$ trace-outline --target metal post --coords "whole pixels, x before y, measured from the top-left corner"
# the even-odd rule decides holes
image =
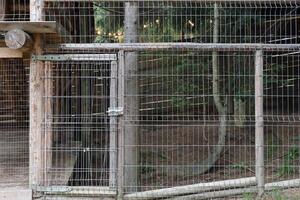
[[[123,199],[123,195],[124,189],[123,191],[124,181],[124,162],[125,164],[124,157],[124,116],[120,116],[118,122],[118,158],[117,169],[118,167],[117,174],[117,186],[118,198],[119,200]],[[125,69],[124,68],[125,64],[125,60],[124,51],[120,51],[118,55],[119,62],[118,71],[118,105],[120,108],[124,108],[124,87],[125,83],[124,78],[124,73]]]
[[[110,138],[110,147],[109,145],[110,150],[109,153],[110,157],[109,162],[110,160],[109,173],[109,186],[113,189],[116,185],[116,174],[117,162],[116,164],[117,158],[117,154],[116,150],[117,146],[117,135],[116,137],[117,131],[117,125],[118,127],[117,120],[118,116],[114,114],[110,114],[110,133],[109,131]],[[118,66],[116,61],[112,61],[111,64],[110,86],[110,108],[108,109],[112,110],[116,109],[118,105],[117,103],[118,87],[117,83],[118,73],[117,68]]]
[[[258,193],[259,197],[260,195],[261,197],[264,192],[264,138],[263,117],[263,54],[262,50],[257,50],[255,54],[255,142],[256,162],[256,166],[255,170],[257,179]]]
[[[138,182],[138,165],[139,161],[138,138],[138,129],[137,125],[138,121],[138,85],[136,77],[137,71],[137,52],[125,52],[125,59],[124,74],[126,78],[125,96],[124,99],[125,102],[124,115],[126,123],[125,128],[124,146],[125,154],[125,171],[124,186],[127,192],[132,192],[137,190]],[[137,2],[125,2],[125,17],[124,24],[125,28],[124,35],[124,39],[126,43],[132,43],[137,42],[138,38],[137,30],[139,17],[138,14],[139,11]]]

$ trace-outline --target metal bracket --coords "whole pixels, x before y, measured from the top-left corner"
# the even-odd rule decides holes
[[[31,56],[32,61],[68,61],[72,60],[69,56],[61,55],[32,55],[32,58]]]
[[[107,112],[109,116],[114,117],[120,116],[123,115],[123,107],[114,107],[112,108],[108,108],[108,111]]]
[[[72,188],[67,186],[49,186],[47,187],[37,186],[35,189],[36,192],[51,193],[64,193],[72,191]]]

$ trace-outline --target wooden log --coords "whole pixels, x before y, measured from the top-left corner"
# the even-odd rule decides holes
[[[161,189],[148,191],[129,194],[125,195],[124,198],[128,200],[135,199],[145,200],[149,199],[164,198],[177,196],[190,194],[201,193],[211,191],[228,189],[241,187],[252,186],[256,184],[256,177],[251,177],[249,178],[245,178],[229,180],[221,181],[206,183],[200,183],[191,185],[181,186],[174,187],[170,188]]]
[[[167,199],[170,200],[198,200],[207,199],[222,198],[226,197],[239,195],[247,193],[255,193],[257,192],[257,188],[255,187],[251,187],[249,188],[242,188],[234,189],[219,191],[208,192],[206,193],[197,194],[186,196],[171,198]]]
[[[125,189],[126,187],[126,192],[130,192],[137,191],[138,187],[139,166],[139,152],[138,145],[139,141],[138,126],[138,108],[139,104],[138,99],[138,81],[135,76],[138,72],[137,65],[137,52],[125,52],[125,69],[124,73],[126,79],[125,82],[125,103],[124,114],[126,123],[125,128],[124,148],[125,152],[125,159],[124,184]],[[125,14],[124,24],[125,28],[124,33],[124,39],[126,43],[130,43],[137,42],[138,38],[138,21],[139,17],[138,14],[139,12],[138,3],[134,2],[125,2]]]
[[[255,167],[256,165],[255,171],[258,183],[258,195],[262,197],[264,190],[264,138],[263,117],[263,55],[262,50],[258,50],[255,54],[255,148],[256,162]]]
[[[32,38],[26,33],[23,30],[19,29],[14,29],[5,33],[5,42],[7,47],[11,49],[15,49],[23,51],[27,51],[31,49],[33,44]]]
[[[231,196],[239,195],[247,193],[259,193],[259,188],[255,187],[250,187],[248,188],[242,188],[226,190],[221,191],[207,192],[204,193],[191,195],[172,198],[168,199],[170,200],[191,200],[219,198],[222,198]],[[300,179],[295,179],[291,180],[283,181],[269,183],[265,184],[265,189],[266,191],[270,191],[298,187],[300,186]]]
[[[289,188],[300,187],[300,179],[294,179],[290,180],[276,182],[266,183],[265,186],[265,190],[283,189]]]

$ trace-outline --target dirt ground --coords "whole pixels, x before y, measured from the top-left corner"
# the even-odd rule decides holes
[[[180,185],[190,184],[248,177],[255,176],[255,134],[253,125],[249,125],[241,128],[230,125],[227,129],[227,133],[226,144],[222,155],[216,164],[206,174],[195,174],[191,175],[187,173],[183,175],[161,173],[162,167],[169,166],[176,166],[180,165],[186,167],[197,165],[203,160],[207,158],[209,149],[212,146],[217,144],[218,136],[218,123],[192,123],[188,124],[183,125],[177,124],[169,124],[151,125],[143,126],[141,133],[142,134],[141,145],[142,153],[141,158],[142,166],[141,171],[143,189],[157,189],[163,187],[170,187]],[[285,123],[283,124],[267,125],[265,129],[265,149],[266,181],[269,182],[299,178],[299,153],[297,149],[293,158],[287,160],[290,156],[290,150],[300,143],[295,138],[299,137],[299,129],[298,125]]]

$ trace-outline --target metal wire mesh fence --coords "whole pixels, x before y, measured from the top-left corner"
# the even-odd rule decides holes
[[[298,106],[299,98],[299,94],[298,90],[299,84],[299,71],[297,66],[299,65],[299,55],[289,55],[281,53],[266,54],[266,61],[264,67],[264,92],[265,90],[264,98],[265,102],[264,106],[265,118],[265,153],[266,157],[265,161],[267,177],[266,177],[268,182],[276,180],[299,178],[299,139],[298,141],[299,133],[298,129],[299,127],[299,104]]]
[[[28,61],[24,61],[20,59],[1,59],[0,62],[0,178],[0,185],[2,189],[12,186],[17,186],[24,187],[28,185],[29,144],[28,114],[29,109],[28,100]]]
[[[272,2],[258,1],[254,2],[232,1],[224,1],[218,3],[219,11],[219,43],[284,43],[296,43],[299,39],[297,31],[298,28],[297,17],[298,10],[296,1],[276,1]],[[138,37],[138,42],[188,42],[213,43],[214,1],[150,1],[146,0],[137,2],[139,12],[135,13],[130,17],[137,17]],[[91,43],[116,43],[124,41],[124,24],[125,14],[123,1],[93,1],[90,0],[77,2],[51,1],[45,4],[45,15],[46,19],[56,21],[63,25],[65,29],[64,34],[59,41],[57,38],[52,38],[52,42]]]
[[[273,190],[278,188],[299,187],[299,91],[299,3],[295,1],[195,1],[151,1],[147,0],[129,1],[110,1],[90,0],[70,1],[46,0],[42,14],[46,21],[56,21],[59,25],[59,35],[44,35],[44,55],[34,55],[31,62],[42,61],[44,73],[43,82],[43,136],[43,182],[39,185],[52,190],[65,186],[78,189],[101,187],[109,188],[123,199],[156,199],[160,198],[195,199],[240,195]],[[16,20],[24,10],[13,9],[13,14],[6,14],[4,20]],[[12,94],[3,94],[3,101],[11,103],[6,108],[21,104],[8,98]],[[18,117],[26,120],[26,112],[17,108],[11,113],[23,111]],[[5,69],[1,72],[11,75],[16,69]],[[5,81],[1,91],[11,91]],[[10,125],[4,125],[5,132],[9,133]],[[10,65],[22,65],[14,60]],[[19,120],[14,128],[21,126]],[[26,97],[24,90],[20,95]],[[18,6],[14,0],[13,7]],[[13,86],[19,85],[14,81]]]
[[[222,180],[254,176],[255,165],[254,104],[254,64],[253,53],[228,53],[224,52],[219,54],[219,72],[218,79],[220,86],[219,91],[214,91],[213,81],[212,54],[208,52],[190,51],[166,51],[162,52],[140,52],[139,59],[138,72],[129,74],[124,79],[134,79],[138,88],[138,94],[132,93],[125,93],[125,98],[139,98],[139,112],[134,121],[128,122],[125,115],[125,126],[134,124],[134,128],[138,130],[136,134],[139,140],[135,148],[139,149],[140,163],[136,166],[125,165],[125,171],[134,168],[139,174],[142,190],[154,189],[211,181]],[[215,105],[216,95],[220,98],[220,103],[227,106],[227,112],[222,117]],[[222,154],[215,152],[217,147],[222,147]],[[125,144],[125,156],[127,149],[133,148],[132,146]],[[125,185],[125,187],[137,187],[134,185]]]
[[[49,62],[45,71],[45,80],[47,83],[48,92],[44,99],[47,105],[45,116],[45,134],[49,135],[51,142],[50,146],[45,145],[45,152],[48,162],[46,168],[46,185],[81,186],[108,186],[109,182],[109,173],[115,173],[115,169],[109,169],[109,158],[111,150],[109,146],[109,128],[110,123],[107,111],[109,107],[110,89],[110,62],[104,61],[100,62],[90,61],[74,61],[72,62]]]

